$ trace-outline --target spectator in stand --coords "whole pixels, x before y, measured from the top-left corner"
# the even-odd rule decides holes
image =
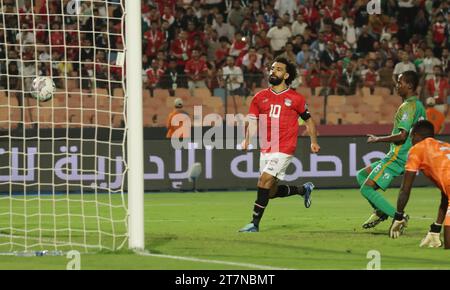
[[[345,42],[350,48],[355,49],[357,48],[357,37],[356,28],[354,25],[354,20],[353,18],[349,18],[347,19],[347,23],[348,24],[344,23],[342,29],[343,37]]]
[[[154,58],[156,55],[158,48],[162,45],[164,41],[163,34],[159,26],[155,23],[150,27],[150,30],[145,32],[144,35],[143,40],[145,47],[145,55],[150,58]]]
[[[278,17],[277,16],[271,4],[267,4],[265,7],[264,18],[269,27],[273,27],[275,24]]]
[[[337,81],[338,73],[337,66],[335,62],[332,62],[329,67],[321,66],[320,76],[322,89],[319,93],[319,95],[331,95],[335,94],[335,92],[337,85]]]
[[[416,69],[415,65],[411,62],[410,62],[408,53],[404,52],[406,51],[402,51],[400,52],[401,62],[397,63],[395,66],[393,74],[393,81],[396,83],[398,79],[398,75],[406,71],[413,70],[411,71],[416,71]]]
[[[436,102],[435,108],[440,111],[445,115],[447,114],[447,97],[449,94],[449,88],[448,81],[443,72],[441,66],[434,66],[434,76],[427,81],[426,88],[426,95],[429,97],[434,97]]]
[[[350,48],[344,41],[341,35],[340,34],[336,34],[334,38],[335,47],[335,51],[337,55],[338,59],[342,59],[347,55],[347,51],[351,49]]]
[[[373,45],[375,41],[373,37],[369,34],[369,27],[365,25],[362,28],[362,30],[361,34],[358,38],[357,45],[357,51],[360,55],[364,55],[368,53],[373,50]]]
[[[219,38],[223,37],[223,36],[227,37],[228,40],[233,39],[235,32],[235,28],[231,25],[228,23],[224,22],[224,18],[222,14],[219,14],[215,15],[215,20],[212,25],[212,28],[216,30],[218,33]]]
[[[316,95],[316,88],[321,86],[320,71],[319,64],[314,60],[312,59],[308,65],[308,69],[305,73],[305,78],[307,83],[311,90],[311,95]]]
[[[334,41],[335,35],[335,34],[333,31],[333,25],[330,19],[325,18],[324,20],[323,29],[320,30],[324,33],[324,38],[325,42]]]
[[[340,95],[355,95],[357,89],[360,85],[361,81],[360,82],[360,77],[356,72],[354,68],[355,66],[354,62],[350,62],[345,69],[344,69],[340,79],[337,85],[337,93]]]
[[[269,30],[269,26],[266,22],[264,18],[264,14],[263,13],[259,13],[257,16],[256,20],[257,21],[252,24],[252,31],[254,35],[256,35],[261,31],[267,31]]]
[[[227,38],[226,37],[222,37],[218,40],[220,41],[220,46],[215,52],[215,66],[218,67],[222,67],[226,60],[226,56],[230,55],[229,54],[230,48],[230,44]]]
[[[232,56],[227,56],[226,66],[223,67],[222,72],[223,79],[224,85],[229,95],[238,95],[243,96],[245,95],[243,86],[244,82],[243,73],[240,67],[235,65],[235,58]]]
[[[205,61],[200,58],[200,52],[196,47],[192,51],[192,55],[190,59],[186,62],[185,71],[188,81],[188,87],[190,91],[192,96],[194,95],[194,88],[203,88],[207,87],[205,80],[206,80],[208,69]]]
[[[438,57],[440,57],[442,52],[442,49],[445,45],[446,37],[446,33],[447,25],[449,25],[445,23],[443,14],[439,13],[437,16],[436,20],[432,28],[433,41],[434,47],[434,55]]]
[[[193,47],[193,43],[191,42],[187,39],[188,37],[187,32],[182,30],[179,34],[177,39],[176,39],[172,42],[171,49],[171,55],[176,57],[178,60],[178,65],[184,68],[188,59],[190,58]]]
[[[414,20],[412,28],[414,32],[419,34],[421,37],[425,38],[428,32],[429,22],[425,13],[425,10],[420,9],[417,14],[417,15]]]
[[[233,0],[232,2],[232,6],[231,10],[228,14],[228,18],[227,19],[229,24],[233,26],[236,30],[239,30],[241,26],[244,19],[244,12],[241,6],[241,4],[240,0]]]
[[[190,136],[191,128],[191,121],[188,113],[183,110],[183,100],[180,98],[176,98],[174,101],[174,109],[169,115],[167,119],[166,125],[167,131],[166,138],[187,138]]]
[[[281,57],[288,59],[292,64],[296,63],[296,55],[293,50],[294,48],[292,42],[287,42],[289,43],[286,43],[284,52],[281,55],[280,53],[280,57]]]
[[[206,49],[207,61],[210,63],[215,63],[216,57],[216,52],[220,47],[221,45],[218,36],[217,32],[210,27],[205,30],[205,43]]]
[[[437,58],[435,57],[432,49],[431,48],[427,48],[425,52],[425,57],[420,67],[420,71],[424,76],[426,81],[434,77],[434,70],[435,66],[439,66],[441,65],[441,61]]]
[[[170,95],[174,95],[174,91],[178,88],[187,88],[186,77],[183,69],[177,65],[177,59],[173,57],[170,57],[168,67],[165,71],[163,75],[161,76],[160,81],[161,87],[164,89],[168,89],[170,94]]]
[[[253,18],[258,18],[256,17],[260,14],[264,14],[264,10],[262,6],[263,5],[265,4],[259,0],[253,0],[251,3],[251,5],[246,7],[247,9],[251,11],[251,14]],[[244,2],[243,0],[242,2]],[[249,2],[248,0],[247,2]]]
[[[90,59],[92,61],[94,58],[94,49],[92,45],[92,40],[90,37],[86,37],[83,41],[82,39],[81,57],[81,61],[82,60]]]
[[[297,35],[295,36],[294,36],[292,41],[293,47],[293,51],[296,55],[302,50],[302,46],[304,42],[303,36],[301,35]]]
[[[320,57],[322,53],[326,48],[326,44],[327,44],[324,38],[324,34],[321,32],[319,32],[318,37],[310,46],[310,48],[313,54],[315,59],[320,59]]]
[[[175,35],[176,35],[174,27],[170,26],[170,24],[166,21],[162,21],[161,27],[161,31],[163,36],[164,41],[163,42],[163,47],[168,47],[165,49],[169,50],[171,47],[172,41],[176,38]]]
[[[147,77],[145,86],[150,92],[150,96],[153,97],[153,92],[155,88],[159,88],[160,86],[160,82],[161,78],[164,74],[164,71],[160,66],[157,60],[153,59],[151,63],[151,67],[145,70],[146,75]]]
[[[393,76],[394,66],[393,61],[390,57],[386,62],[384,67],[381,68],[378,73],[379,75],[379,86],[387,88],[390,90],[390,94],[392,95],[394,91],[394,85]]]
[[[445,116],[441,111],[437,110],[434,108],[435,104],[435,98],[433,97],[428,97],[426,100],[426,110],[427,120],[431,122],[433,124],[434,130],[434,134],[437,135],[442,133],[445,127]]]
[[[420,1],[410,0],[397,0],[398,10],[398,18],[399,26],[408,25],[412,23],[417,13],[417,3]]]
[[[364,82],[364,86],[369,88],[370,90],[370,94],[374,93],[375,86],[378,81],[379,83],[380,77],[378,73],[375,68],[375,62],[371,59],[368,63],[368,67],[365,71],[364,69],[361,76]]]
[[[425,53],[423,49],[419,48],[418,47],[417,51],[414,56],[414,60],[413,62],[416,68],[416,70],[420,72],[423,65],[423,64],[425,57]]]
[[[380,39],[381,34],[384,27],[384,23],[383,23],[381,15],[377,14],[375,14],[369,16],[369,26],[372,33],[375,37],[375,39]]]
[[[334,20],[334,24],[338,27],[335,28],[339,29],[342,29],[343,27],[348,25],[348,21],[349,19],[347,10],[342,10],[340,16]]]
[[[296,20],[293,22],[291,27],[292,33],[293,36],[302,35],[304,34],[305,29],[308,25],[307,24],[304,20],[304,15],[300,13],[298,13],[296,17]]]
[[[355,21],[355,27],[360,28],[368,25],[369,15],[367,11],[367,0],[356,0],[350,12]]]
[[[334,63],[338,60],[338,56],[335,51],[335,44],[332,42],[327,42],[326,47],[326,49],[320,54],[320,58],[321,68],[326,69],[328,70],[331,66]]]
[[[298,11],[298,6],[296,2],[298,1],[294,0],[276,0],[275,3],[274,8],[277,13],[279,16],[287,14],[289,15],[289,22],[291,22],[294,20],[294,16]]]
[[[172,9],[168,6],[165,6],[163,10],[164,11],[161,16],[161,20],[166,21],[171,25],[174,24],[175,20],[174,13]]]
[[[229,55],[236,57],[236,58],[242,56],[248,49],[248,39],[242,36],[242,34],[239,30],[238,32],[236,32],[232,43],[231,44],[229,52]]]
[[[266,37],[270,39],[270,45],[275,58],[277,56],[282,52],[283,48],[289,39],[292,35],[290,29],[287,27],[283,25],[283,22],[279,17],[276,21],[276,27],[272,27],[268,32]]]
[[[255,47],[250,47],[249,51],[244,56],[242,60],[244,78],[247,90],[253,91],[255,88],[260,86],[262,77],[262,60],[263,56],[256,51]]]
[[[191,6],[187,6],[185,9],[185,13],[182,18],[181,23],[182,28],[186,30],[190,30],[189,29],[188,27],[189,23],[193,23],[193,24],[196,29],[199,25],[199,21],[197,17],[195,16],[193,8]]]
[[[314,3],[314,0],[308,0],[302,10],[299,12],[304,15],[305,20],[310,27],[312,27],[316,28],[320,20],[320,16],[317,7]]]

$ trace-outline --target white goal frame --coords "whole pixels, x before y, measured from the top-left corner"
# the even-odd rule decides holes
[[[129,240],[129,248],[135,250],[140,251],[144,250],[144,201],[143,134],[142,71],[141,6],[141,1],[131,0],[127,0],[125,10],[125,26],[126,74],[127,118],[128,127],[127,140],[128,186],[128,204],[129,222],[128,226]]]

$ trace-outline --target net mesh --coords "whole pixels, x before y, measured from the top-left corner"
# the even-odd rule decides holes
[[[0,252],[41,249],[117,250],[123,246],[127,239],[127,210],[124,195],[124,177],[127,170],[125,159],[126,120],[125,115],[126,95],[124,89],[124,7],[123,0],[111,1],[101,0],[0,0],[0,238]],[[57,88],[52,98],[44,103],[34,98],[32,83],[37,76],[48,76],[53,80]]]

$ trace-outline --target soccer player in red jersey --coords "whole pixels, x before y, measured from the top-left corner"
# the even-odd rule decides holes
[[[314,185],[310,182],[305,183],[302,187],[283,185],[278,185],[278,180],[283,180],[288,166],[296,149],[299,127],[298,120],[299,116],[304,120],[311,140],[311,151],[316,154],[321,149],[317,141],[317,136],[315,124],[308,110],[304,97],[293,90],[289,86],[296,77],[296,70],[294,65],[284,58],[277,58],[272,64],[269,79],[270,87],[257,93],[251,103],[248,116],[249,123],[242,146],[243,150],[247,150],[251,138],[256,135],[258,128],[258,119],[260,127],[259,129],[260,135],[266,135],[267,144],[261,145],[260,166],[260,175],[257,186],[258,187],[257,196],[253,209],[253,218],[251,222],[238,231],[243,232],[259,232],[259,224],[269,200],[275,198],[296,195],[303,196],[305,207],[309,208],[311,204],[311,195]]]

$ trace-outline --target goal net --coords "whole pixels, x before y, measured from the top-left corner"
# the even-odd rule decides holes
[[[127,170],[125,146],[127,131],[125,113],[126,95],[124,81],[124,21],[125,9],[123,0],[0,0],[0,252],[10,253],[16,251],[54,250],[61,251],[76,249],[83,251],[116,250],[127,244],[127,201],[124,194],[125,176]],[[32,81],[36,76],[50,76],[58,89],[51,99],[45,102],[36,100],[33,96]]]

